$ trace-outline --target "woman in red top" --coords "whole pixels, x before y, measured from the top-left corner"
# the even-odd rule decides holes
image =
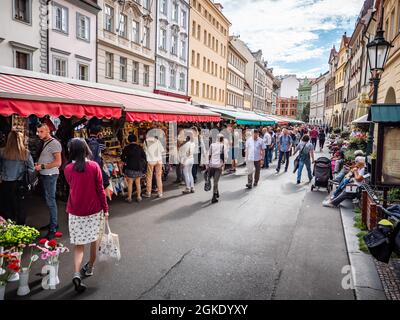
[[[67,211],[69,215],[69,231],[71,244],[75,244],[74,251],[74,264],[75,272],[72,280],[76,291],[81,292],[86,289],[86,285],[81,282],[82,277],[87,277],[93,275],[93,268],[96,258],[97,244],[104,222],[104,218],[108,219],[108,206],[104,189],[101,170],[99,166],[96,162],[88,160],[91,153],[87,143],[82,139],[76,138],[71,140],[69,144],[70,164],[67,165],[64,171],[65,177],[70,189],[67,205]],[[84,251],[84,245],[90,243],[90,260],[81,269]]]

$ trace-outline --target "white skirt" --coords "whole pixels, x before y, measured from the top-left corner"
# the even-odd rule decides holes
[[[71,244],[78,245],[83,245],[91,243],[97,241],[103,231],[104,225],[104,215],[103,211],[92,215],[86,216],[78,216],[69,214],[69,230],[70,240]]]

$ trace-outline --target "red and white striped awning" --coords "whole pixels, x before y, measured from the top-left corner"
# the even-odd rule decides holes
[[[170,121],[183,122],[215,122],[221,119],[217,113],[188,104],[185,100],[173,100],[166,97],[144,96],[121,92],[114,87],[101,85],[91,84],[87,86],[67,82],[62,77],[58,81],[33,77],[0,73],[0,115],[8,116],[12,114],[18,114],[24,116],[28,116],[32,114],[42,117],[46,115],[71,117],[75,116],[79,118],[87,117],[108,118],[120,118],[122,109],[126,109],[126,119],[131,122],[138,121],[147,121],[166,122]]]

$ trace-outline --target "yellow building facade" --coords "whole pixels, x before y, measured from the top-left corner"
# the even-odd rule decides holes
[[[347,52],[348,44],[350,39],[345,33],[342,37],[340,48],[338,54],[338,60],[337,67],[335,73],[335,103],[333,108],[332,119],[333,119],[332,124],[333,127],[340,127],[343,120],[343,100],[345,97],[344,93],[345,75],[345,68],[347,61]]]
[[[384,35],[386,40],[392,43],[393,47],[390,49],[387,61],[384,70],[381,76],[378,93],[378,103],[400,103],[400,25],[400,2],[397,0],[391,0],[389,1],[384,1],[384,11],[383,28],[385,32]]]
[[[191,0],[190,15],[189,55],[189,74],[188,78],[189,86],[189,94],[195,104],[204,104],[220,106],[226,106],[228,52],[229,32],[230,23],[226,17],[222,13],[223,6],[208,0]]]

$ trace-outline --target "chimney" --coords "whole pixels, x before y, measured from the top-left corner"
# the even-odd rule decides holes
[[[221,3],[214,3],[215,6],[221,13],[223,9],[223,7]]]

